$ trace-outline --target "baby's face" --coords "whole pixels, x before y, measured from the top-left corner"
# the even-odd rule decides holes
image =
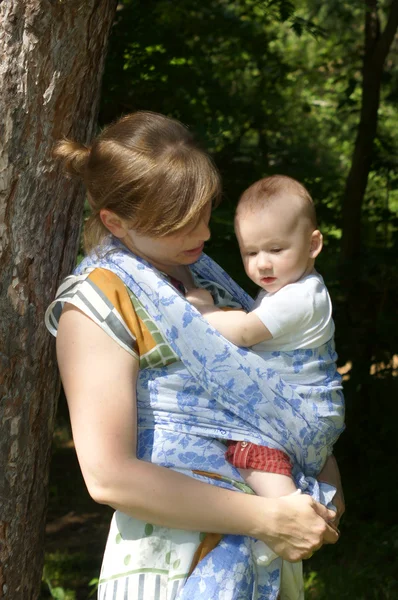
[[[320,251],[322,246],[322,237],[319,231],[313,231],[313,227],[305,217],[300,218],[300,212],[295,210],[291,205],[285,206],[278,202],[274,202],[269,205],[253,209],[248,208],[238,209],[235,221],[235,228],[245,269],[251,280],[269,293],[275,293],[287,284],[295,282],[312,271],[315,257]]]

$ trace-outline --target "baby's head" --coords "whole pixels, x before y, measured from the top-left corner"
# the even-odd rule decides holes
[[[286,285],[297,281],[313,271],[315,259],[322,249],[323,238],[317,227],[315,208],[311,197],[305,187],[290,177],[279,175],[274,175],[255,182],[242,194],[237,207],[235,218],[235,229],[246,273],[255,283],[271,294],[276,292]]]

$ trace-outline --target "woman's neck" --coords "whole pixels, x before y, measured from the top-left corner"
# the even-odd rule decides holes
[[[183,283],[184,287],[187,289],[194,287],[193,278],[188,265],[180,264],[164,264],[163,261],[154,260],[153,257],[138,249],[130,238],[127,235],[119,239],[126,247],[129,250],[137,256],[141,257],[160,271]]]
[[[193,277],[188,265],[175,265],[163,270],[163,272],[170,276],[179,281],[183,284],[186,289],[191,289],[194,285]]]

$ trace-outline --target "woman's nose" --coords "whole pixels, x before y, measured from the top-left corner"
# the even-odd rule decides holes
[[[195,232],[198,237],[200,237],[201,240],[206,241],[210,238],[211,233],[210,232],[209,224],[207,220],[208,219],[201,219],[199,223],[198,224],[197,231]]]

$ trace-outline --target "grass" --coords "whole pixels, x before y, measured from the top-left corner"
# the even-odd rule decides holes
[[[398,571],[397,546],[397,540],[398,527],[388,528],[383,520],[368,522],[347,516],[342,527],[342,536],[340,541],[336,546],[325,548],[305,564],[306,584],[306,600],[332,600],[336,599],[365,600],[395,600],[398,596],[398,585],[396,575]]]
[[[45,563],[40,600],[47,600],[51,598],[58,600],[85,600],[93,596],[95,582],[98,577],[112,511],[109,507],[98,505],[90,497],[85,486],[71,439],[65,400],[60,398],[58,420],[54,436],[53,455],[50,476],[49,505],[47,518]]]

